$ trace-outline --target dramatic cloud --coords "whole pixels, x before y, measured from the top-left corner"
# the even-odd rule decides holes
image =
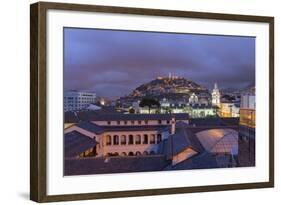
[[[75,89],[78,90],[89,90],[97,92],[98,95],[110,97],[114,97],[130,93],[134,88],[159,76],[167,76],[170,72],[192,80],[206,87],[211,88],[216,81],[221,88],[242,89],[255,83],[255,37],[224,36],[206,35],[176,34],[149,32],[116,31],[108,30],[65,28],[64,33],[64,86],[65,90]]]

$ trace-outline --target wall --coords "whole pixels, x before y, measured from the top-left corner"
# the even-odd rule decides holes
[[[108,153],[114,153],[116,152],[120,154],[125,151],[128,155],[128,153],[133,151],[134,155],[138,152],[144,153],[144,150],[148,152],[152,151],[156,152],[157,150],[157,136],[158,132],[156,131],[142,131],[144,132],[138,131],[131,131],[128,135],[128,132],[120,131],[120,132],[114,131],[116,132],[107,132],[103,134],[103,148],[102,146],[103,151],[102,151],[104,156]],[[106,135],[110,135],[112,144],[110,145],[105,145],[106,140],[105,139]],[[115,135],[119,136],[119,145],[114,145],[113,143],[113,139]],[[121,145],[121,136],[122,136],[124,135],[126,136],[127,144],[125,145]],[[137,135],[141,136],[141,144],[135,144],[136,137]],[[130,135],[133,135],[134,139],[134,144],[128,144],[129,142],[129,135]],[[144,136],[145,134],[148,135],[148,142],[147,144],[143,144]],[[150,143],[151,135],[155,135],[155,143]]]
[[[23,205],[35,203],[28,201],[29,183],[29,3],[35,1],[19,0],[1,1],[0,13],[1,17],[1,36],[0,40],[1,62],[1,98],[0,102],[1,112],[1,167],[0,176],[1,204],[19,204]],[[69,0],[68,2],[74,2],[110,5],[145,7],[168,9],[173,9],[232,13],[236,13],[258,15],[270,15],[276,17],[275,38],[276,47],[275,60],[275,74],[276,78],[280,78],[281,57],[280,55],[281,17],[279,1],[269,0],[204,0],[141,0]],[[217,204],[229,205],[246,204],[278,204],[277,201],[280,201],[281,190],[280,185],[280,159],[281,153],[280,149],[276,149],[276,188],[272,189],[264,189],[217,192],[178,195],[115,199],[64,203],[51,203],[54,204],[95,204],[99,205],[120,204],[124,205],[139,204],[149,204],[153,201],[154,204]],[[280,147],[280,129],[276,128],[276,148]],[[276,106],[276,123],[280,125],[280,107]],[[280,105],[280,92],[276,92],[276,105]],[[281,87],[281,81],[277,79],[275,87]],[[62,2],[67,2],[66,0],[58,0]]]

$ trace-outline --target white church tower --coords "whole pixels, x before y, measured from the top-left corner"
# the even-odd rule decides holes
[[[212,92],[212,105],[219,106],[220,106],[220,93],[216,82],[214,85],[214,88]]]

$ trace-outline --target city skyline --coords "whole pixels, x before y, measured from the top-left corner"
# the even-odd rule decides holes
[[[251,37],[223,36],[191,34],[179,34],[148,32],[121,31],[71,28],[65,28],[64,33],[64,90],[86,90],[96,92],[98,95],[106,97],[114,97],[127,95],[135,88],[154,79],[158,76],[167,76],[171,73],[191,80],[209,89],[217,82],[220,88],[242,89],[251,86],[255,84],[255,38]]]

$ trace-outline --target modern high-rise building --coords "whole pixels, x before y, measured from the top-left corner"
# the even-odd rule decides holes
[[[85,108],[91,104],[92,103],[94,103],[96,98],[96,94],[92,92],[71,91],[70,91],[65,91],[64,94],[64,111],[72,111],[81,110]]]

